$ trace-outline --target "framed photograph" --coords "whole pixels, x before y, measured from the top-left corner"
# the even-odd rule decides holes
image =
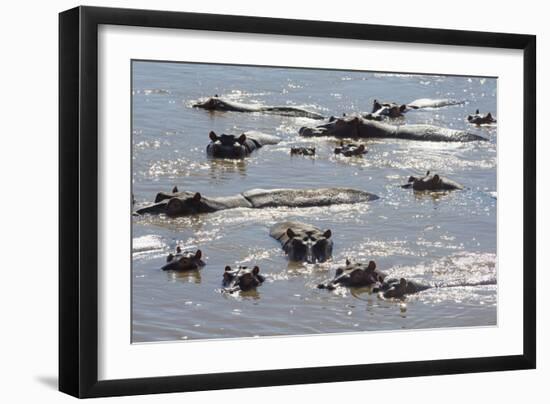
[[[60,13],[60,260],[59,389],[78,398],[526,369],[536,367],[535,84],[536,38],[529,35],[446,30],[174,12],[79,7]]]

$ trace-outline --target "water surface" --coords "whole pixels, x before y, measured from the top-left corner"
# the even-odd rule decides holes
[[[473,77],[437,76],[177,63],[133,62],[133,154],[133,193],[138,205],[153,200],[156,192],[172,190],[172,186],[210,196],[229,195],[255,188],[347,186],[379,194],[380,200],[367,203],[314,208],[235,209],[197,216],[173,219],[149,216],[133,218],[132,313],[133,342],[286,335],[402,329],[496,325],[497,317],[496,222],[496,127],[471,127],[464,118],[476,109],[496,115],[497,79]],[[297,134],[299,127],[320,123],[311,119],[231,112],[209,112],[191,107],[194,101],[216,94],[239,102],[301,106],[328,116],[370,110],[374,99],[405,103],[420,98],[453,98],[467,101],[462,105],[408,112],[404,123],[426,123],[458,129],[466,129],[490,138],[489,142],[455,143],[419,142],[400,140],[366,140],[368,154],[361,158],[345,158],[331,153],[338,142],[330,138],[305,139]],[[437,287],[407,298],[406,303],[383,300],[366,290],[340,289],[332,293],[315,287],[333,276],[335,268],[348,258],[360,261],[375,260],[379,268],[393,276],[411,279]],[[269,226],[282,220],[300,220],[332,231],[334,243],[333,260],[320,265],[289,264],[278,242],[269,237]],[[209,132],[236,134],[252,129],[282,137],[282,143],[262,148],[244,161],[208,160],[205,150]],[[224,265],[259,265],[268,281],[254,292],[230,295],[219,293]],[[420,194],[400,188],[410,175],[421,174],[428,170],[447,176],[467,187],[464,191],[436,194]],[[178,273],[159,271],[169,253],[177,247],[202,250],[208,265],[200,272]],[[290,157],[291,146],[315,146],[317,157]]]

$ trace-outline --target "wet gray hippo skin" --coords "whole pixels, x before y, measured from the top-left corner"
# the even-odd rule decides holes
[[[335,148],[334,151],[335,154],[340,154],[346,157],[361,156],[367,153],[367,151],[364,144],[356,144],[352,143],[344,144],[344,142],[341,142],[339,147]]]
[[[384,138],[403,139],[423,141],[468,142],[469,141],[487,141],[488,139],[472,133],[429,125],[424,124],[408,125],[393,125],[366,119],[356,116],[346,116],[341,118],[335,118],[327,123],[319,125],[315,127],[302,127],[299,131],[300,135],[307,137],[330,136],[344,138]]]
[[[464,104],[465,102],[464,100],[442,99],[434,99],[424,98],[422,99],[418,99],[408,103],[406,106],[411,109],[434,108],[441,108],[441,107],[457,105]]]
[[[209,134],[210,142],[207,147],[207,154],[212,157],[217,158],[227,158],[238,159],[243,158],[251,154],[255,150],[260,148],[265,145],[279,144],[280,138],[254,131],[245,132],[239,136],[222,134],[223,135],[217,135],[213,130]]]
[[[204,101],[194,104],[193,107],[213,111],[224,111],[247,112],[252,112],[265,113],[285,116],[298,117],[304,117],[314,119],[324,119],[324,117],[320,114],[297,107],[287,106],[268,106],[245,104],[235,102],[216,97],[211,97]]]
[[[326,206],[336,204],[345,204],[365,202],[379,199],[377,195],[356,189],[348,188],[289,189],[255,189],[231,196],[223,197],[204,197],[200,194],[186,191],[180,192],[175,188],[172,193],[158,193],[154,203],[136,210],[136,214],[166,214],[170,216],[183,216],[204,213],[208,213],[235,208],[299,207]]]
[[[270,235],[281,243],[283,249],[288,256],[289,260],[298,262],[319,263],[326,261],[332,256],[333,241],[331,239],[331,231],[327,230],[323,231],[315,226],[299,222],[289,222],[278,223],[272,226],[270,230]]]
[[[394,279],[389,279],[388,281],[384,281],[380,287],[375,289],[374,292],[381,292],[384,298],[392,298],[403,299],[407,295],[414,294],[425,290],[431,288],[431,286],[421,284],[401,278],[400,280]]]
[[[170,253],[167,258],[167,263],[160,269],[167,271],[167,270],[174,271],[189,271],[201,269],[206,264],[201,260],[202,254],[201,250],[197,250],[195,253],[189,252],[182,252],[180,247],[178,246],[176,250],[176,254]]]
[[[444,177],[442,177],[436,174],[431,176],[429,170],[424,177],[420,177],[410,176],[407,184],[403,185],[402,184],[402,188],[411,188],[416,191],[437,191],[456,190],[460,190],[464,188],[461,184]]]
[[[360,263],[352,263],[348,260],[346,260],[346,265],[336,269],[335,276],[332,280],[326,283],[320,284],[316,287],[320,289],[334,290],[337,286],[352,287],[365,287],[382,284],[387,275],[377,270],[375,262],[371,260],[368,264]]]
[[[480,114],[478,109],[475,113],[475,114],[467,116],[467,121],[472,124],[478,125],[482,125],[495,123],[497,122],[490,112],[485,115]]]
[[[233,270],[230,266],[226,266],[224,271],[222,284],[225,292],[232,293],[239,291],[246,291],[254,289],[262,284],[266,280],[263,276],[259,274],[260,270],[258,266],[254,266],[251,270],[245,266],[239,266],[238,268]]]

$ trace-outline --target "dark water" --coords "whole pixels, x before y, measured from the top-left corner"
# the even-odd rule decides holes
[[[133,62],[133,191],[138,204],[152,200],[158,191],[168,191],[176,184],[180,190],[198,191],[207,196],[228,195],[255,188],[348,186],[372,192],[382,197],[374,202],[317,208],[236,209],[187,218],[137,217],[133,218],[133,342],[190,339],[218,338],[465,326],[496,325],[497,284],[496,261],[496,127],[475,128],[467,124],[464,117],[478,109],[496,114],[496,79],[211,65]],[[298,127],[319,123],[308,119],[232,112],[211,113],[190,107],[195,100],[215,94],[240,102],[300,106],[328,115],[370,110],[374,98],[405,103],[420,98],[449,98],[466,100],[466,104],[407,113],[406,123],[427,123],[475,132],[490,138],[490,142],[456,143],[420,142],[400,140],[367,140],[368,154],[362,158],[345,158],[331,154],[337,142],[330,138],[306,139],[298,137]],[[353,260],[375,260],[381,271],[438,286],[406,299],[406,303],[384,300],[366,290],[319,291],[315,285],[332,277],[335,267],[349,258]],[[332,231],[334,243],[333,261],[320,265],[289,264],[278,243],[269,237],[269,226],[282,220],[300,220]],[[263,148],[244,161],[208,160],[205,152],[209,131],[237,134],[250,129],[282,137],[280,144]],[[219,293],[224,266],[235,265],[259,265],[267,280],[255,293],[230,295]],[[422,174],[429,169],[464,184],[466,190],[437,195],[421,195],[399,187],[412,174]],[[208,265],[199,273],[167,273],[159,270],[176,244],[188,249],[201,248]],[[289,157],[290,146],[316,146],[317,157]]]

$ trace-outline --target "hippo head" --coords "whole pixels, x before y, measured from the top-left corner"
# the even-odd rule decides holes
[[[173,217],[178,216],[191,215],[200,213],[209,212],[210,208],[202,198],[201,194],[197,192],[194,195],[186,197],[174,197],[168,200],[166,207],[166,214]]]
[[[201,260],[202,254],[201,250],[198,250],[194,253],[190,252],[186,252],[182,253],[181,248],[177,246],[176,254],[170,253],[167,258],[167,263],[160,269],[164,270],[179,271],[194,270],[198,270],[206,264]]]
[[[229,266],[226,265],[223,276],[223,285],[226,291],[231,293],[239,290],[244,291],[252,290],[263,283],[265,279],[262,275],[259,274],[260,270],[258,266],[255,266],[251,269],[245,267],[239,267],[234,270]]]
[[[327,230],[323,233],[312,231],[303,231],[295,232],[293,229],[289,228],[286,233],[288,240],[284,247],[291,261],[305,261],[309,263],[324,262],[331,257],[333,244],[331,238],[331,230]]]
[[[386,276],[385,274],[376,270],[376,265],[374,261],[371,261],[366,265],[362,263],[352,263],[347,259],[345,267],[340,267],[336,270],[334,279],[327,284],[322,284],[318,285],[318,288],[325,288],[331,290],[335,289],[339,285],[349,287],[365,287],[377,284],[382,284]]]
[[[345,116],[340,118],[336,117],[331,117],[327,123],[313,127],[303,127],[299,129],[299,134],[302,136],[324,136],[347,137],[353,137],[358,136],[359,131],[359,127],[361,124],[361,119],[357,116]]]
[[[431,175],[429,170],[424,177],[420,177],[410,176],[407,184],[403,185],[403,188],[412,188],[417,191],[430,190],[435,190],[441,188],[442,180],[439,175],[435,174],[436,175]]]
[[[248,150],[245,143],[247,139],[245,134],[238,136],[222,134],[220,137],[215,132],[211,131],[209,135],[211,142],[208,146],[208,151],[211,156],[219,158],[242,158],[248,154]]]
[[[384,298],[403,298],[407,292],[407,286],[408,284],[405,278],[400,278],[399,282],[392,283],[383,293]]]
[[[216,96],[215,97],[211,97],[206,100],[202,102],[197,102],[197,103],[193,105],[193,107],[198,108],[200,108],[210,110],[215,110],[223,106],[224,105],[223,101],[219,99],[216,94]]]

